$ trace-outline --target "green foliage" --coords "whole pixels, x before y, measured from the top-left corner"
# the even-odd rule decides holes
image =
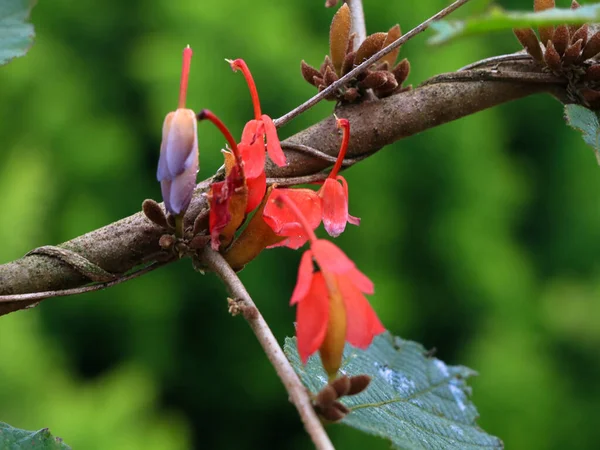
[[[350,184],[350,212],[363,218],[360,227],[351,227],[335,241],[375,283],[376,293],[370,300],[386,327],[396,334],[438,349],[437,356],[450,364],[466,364],[481,375],[471,379],[482,428],[502,438],[508,448],[535,450],[588,450],[600,442],[600,428],[594,425],[600,398],[600,264],[600,209],[594,192],[600,191],[600,175],[583,140],[563,123],[561,104],[541,94],[483,112],[402,140],[344,172]],[[41,2],[32,11],[38,39],[26,58],[18,58],[0,70],[0,263],[16,259],[37,246],[61,242],[136,212],[145,198],[161,198],[155,177],[163,116],[176,107],[182,48],[189,43],[194,49],[188,96],[192,109],[213,108],[238,136],[253,111],[243,77],[232,72],[222,58],[245,57],[256,78],[264,112],[276,118],[315,93],[300,75],[300,59],[317,66],[327,51],[329,24],[334,11],[323,8],[323,2],[237,2],[181,0],[79,2],[56,0]],[[214,276],[198,277],[186,260],[103,292],[48,300],[36,308],[0,318],[0,420],[25,429],[48,427],[76,449],[123,450],[147,448],[249,450],[268,448],[314,449],[279,381],[246,324],[227,315],[224,289]],[[300,254],[276,248],[266,252],[239,274],[278,337],[293,334],[294,310],[288,306]],[[411,61],[410,83],[415,85],[435,74],[454,70],[479,59],[520,50],[517,40],[507,33],[504,39],[473,39],[423,52],[424,35],[404,45],[400,54]],[[447,0],[388,2],[364,1],[369,32],[384,31],[398,21],[405,30],[448,5]],[[345,426],[328,427],[336,448],[346,450],[389,450],[390,443]],[[210,176],[222,163],[223,137],[200,125],[201,177]],[[324,102],[280,129],[282,139],[331,114],[333,105]],[[484,1],[473,0],[464,7],[474,15]],[[511,9],[530,7],[519,0],[501,2]]]
[[[526,12],[506,11],[498,7],[491,8],[488,13],[482,16],[464,20],[442,20],[431,24],[431,28],[437,33],[428,40],[430,44],[441,44],[457,38],[499,31],[511,30],[515,28],[524,28],[551,25],[592,23],[600,22],[600,5],[586,5],[574,10],[556,8],[538,12]]]
[[[0,449],[7,450],[70,450],[70,447],[63,443],[61,438],[54,437],[47,428],[36,431],[28,431],[17,429],[0,421]]]
[[[34,33],[33,25],[26,22],[34,5],[36,0],[0,0],[0,66],[7,63],[15,57],[23,56],[28,50],[33,43]]]
[[[598,113],[580,105],[573,104],[565,105],[565,119],[572,128],[579,130],[582,134],[583,139],[594,151],[597,159],[600,165],[600,126]]]
[[[475,407],[470,401],[471,390],[466,384],[466,379],[476,373],[464,366],[449,366],[440,360],[426,355],[426,351],[422,345],[393,336],[387,332],[375,338],[368,350],[359,350],[347,344],[344,350],[344,362],[340,372],[348,376],[363,374],[371,376],[372,380],[367,390],[360,394],[344,398],[343,402],[352,412],[342,420],[346,425],[380,437],[389,439],[395,447],[408,450],[426,449],[459,448],[463,449],[502,448],[502,441],[483,432],[476,424],[477,412]],[[284,351],[305,385],[315,394],[327,384],[327,378],[317,355],[312,356],[304,367],[298,355],[295,338],[286,338]]]

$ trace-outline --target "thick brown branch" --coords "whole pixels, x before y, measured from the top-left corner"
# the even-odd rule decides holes
[[[550,81],[529,61],[523,59],[482,70],[488,70],[487,75],[481,71],[462,71],[458,74],[437,77],[421,87],[385,99],[337,108],[336,115],[349,119],[352,125],[352,136],[347,157],[353,159],[363,158],[398,140],[499,104],[540,92],[549,92],[560,98],[565,98],[564,83],[559,79]],[[157,242],[164,231],[146,219],[140,212],[131,216],[62,244],[61,247],[77,253],[105,271],[115,275],[120,275],[139,265],[155,261],[172,261],[176,257],[161,250]],[[58,258],[43,254],[33,254],[0,266],[0,296],[69,289],[87,284],[91,281],[77,270]],[[315,175],[330,164],[330,160],[299,149],[308,148],[333,156],[337,154],[340,139],[332,116],[283,141],[289,163],[285,168],[267,167],[267,177],[278,180]],[[205,197],[200,194],[206,190],[210,179],[199,184],[187,215],[192,221],[206,205]],[[0,315],[25,308],[39,300],[6,301],[0,302]],[[510,81],[498,79],[503,71],[510,72]],[[519,80],[519,72],[523,73],[523,79]],[[531,78],[539,77],[537,82]]]

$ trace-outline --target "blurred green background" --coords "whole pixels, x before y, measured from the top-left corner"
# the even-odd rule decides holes
[[[561,104],[541,95],[505,105],[396,143],[346,172],[351,188],[351,212],[363,218],[361,228],[351,227],[337,242],[376,283],[373,306],[392,333],[437,348],[437,356],[449,363],[468,365],[481,374],[471,382],[482,427],[516,449],[596,449],[600,438],[595,416],[600,400],[600,267],[596,255],[600,253],[600,172],[592,152],[577,133],[563,125]],[[186,0],[76,2],[55,0],[41,2],[32,12],[38,38],[28,55],[0,68],[0,208],[0,263],[16,259],[34,247],[62,242],[136,212],[145,198],[161,198],[155,175],[162,120],[176,106],[182,48],[189,43],[194,50],[188,100],[192,109],[211,108],[238,134],[253,112],[243,76],[233,73],[223,59],[244,57],[254,74],[265,112],[277,118],[315,93],[299,74],[300,59],[318,66],[327,50],[329,23],[334,11],[323,8],[323,0],[301,2]],[[43,302],[39,307],[0,318],[0,420],[25,429],[49,428],[77,450],[313,448],[282,386],[243,319],[228,316],[224,289],[213,276],[199,276],[188,261],[182,261],[107,291]],[[280,340],[293,333],[294,310],[288,306],[301,253],[280,249],[266,252],[240,275]],[[409,83],[416,84],[435,74],[456,69],[478,59],[519,49],[511,33],[464,40],[439,48],[426,48],[426,33],[409,42],[400,53],[413,63]],[[398,21],[405,32],[449,3],[441,0],[398,2],[364,0],[369,32],[384,31]],[[222,137],[208,125],[200,127],[202,179],[212,174],[221,163]],[[339,449],[388,449],[387,443],[339,425],[328,428]],[[323,103],[280,130],[282,139],[330,114],[332,103]],[[487,2],[475,0],[455,16],[481,12]],[[530,10],[530,1],[501,1],[504,7]]]

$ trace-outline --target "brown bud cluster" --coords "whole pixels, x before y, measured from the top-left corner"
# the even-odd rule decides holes
[[[533,29],[515,29],[514,33],[521,44],[534,60],[541,64],[546,66],[555,73],[563,73],[565,68],[576,65],[581,65],[585,61],[595,57],[600,53],[600,31],[591,35],[589,24],[584,24],[580,26],[573,26],[561,25],[556,27],[546,26],[538,28],[539,40]],[[554,0],[536,0],[533,7],[536,12],[555,7]],[[580,5],[574,0],[571,5],[571,9],[577,9]]]
[[[301,71],[305,80],[316,87],[321,91],[348,73],[355,67],[372,56],[379,51],[402,36],[399,25],[395,25],[386,33],[375,33],[367,37],[363,43],[355,51],[354,46],[354,36],[351,32],[352,19],[349,7],[345,3],[333,17],[330,29],[330,51],[318,70],[309,65],[303,60],[301,64]],[[410,70],[410,64],[406,58],[396,64],[396,60],[400,49],[399,47],[382,58],[343,87],[327,96],[326,99],[353,102],[361,99],[370,88],[379,99],[411,88],[403,88],[402,84],[408,77]]]
[[[580,26],[544,26],[538,28],[539,40],[532,28],[513,30],[518,40],[530,56],[538,63],[546,68],[557,76],[564,76],[576,85],[579,94],[585,104],[594,108],[600,107],[600,92],[595,89],[600,87],[600,67],[595,59],[600,53],[600,31],[594,33],[588,23]],[[555,7],[555,0],[534,0],[534,11],[538,12]],[[580,7],[576,0],[572,0],[571,9],[576,9]]]
[[[315,398],[314,405],[316,412],[327,421],[335,422],[343,419],[351,411],[338,400],[344,396],[356,395],[365,390],[369,384],[371,379],[368,375],[360,375],[349,377],[344,375],[332,381],[321,390]]]

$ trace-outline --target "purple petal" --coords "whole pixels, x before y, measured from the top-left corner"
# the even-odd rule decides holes
[[[198,158],[197,129],[196,117],[193,111],[189,109],[178,109],[174,112],[169,113],[165,119],[163,126],[163,134],[159,162],[157,172],[157,178],[160,182],[165,179],[173,180],[177,176],[181,174],[194,165]]]

